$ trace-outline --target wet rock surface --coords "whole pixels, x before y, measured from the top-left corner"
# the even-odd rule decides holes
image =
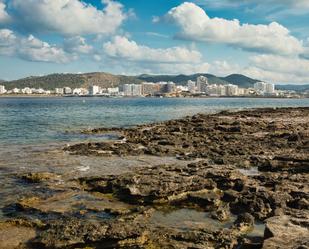
[[[100,157],[120,157],[148,155],[164,157],[177,157],[179,162],[140,167],[120,174],[76,177],[69,179],[47,172],[32,173],[15,176],[28,184],[43,189],[42,194],[25,196],[17,202],[7,206],[2,211],[7,219],[0,224],[0,248],[176,248],[309,248],[309,108],[284,108],[280,109],[263,109],[234,112],[224,112],[213,115],[197,115],[181,119],[127,129],[99,129],[84,132],[91,133],[117,132],[120,140],[101,143],[76,144],[65,148],[70,154]],[[17,235],[15,239],[10,236],[8,230]]]

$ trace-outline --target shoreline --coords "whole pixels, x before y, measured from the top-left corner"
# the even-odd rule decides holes
[[[127,158],[151,156],[161,158],[174,158],[176,162],[138,167],[128,172],[112,175],[100,174],[99,170],[91,176],[76,177],[64,180],[63,176],[50,172],[30,172],[15,176],[27,187],[39,187],[44,190],[41,194],[28,195],[4,209],[8,221],[0,222],[0,238],[6,238],[6,243],[18,243],[25,248],[103,248],[192,248],[298,248],[309,245],[308,227],[309,221],[309,107],[297,107],[293,108],[265,108],[225,111],[213,114],[198,114],[181,118],[127,128],[99,128],[82,131],[88,134],[118,133],[118,139],[112,141],[79,143],[64,147],[63,150],[71,156],[80,156],[102,160],[122,159],[125,163]],[[22,235],[14,239],[15,231]]]
[[[309,98],[309,97],[304,96],[298,97],[287,97],[265,96],[187,96],[171,97],[167,97],[153,96],[149,97],[141,96],[136,96],[131,97],[127,96],[80,96],[69,95],[67,96],[59,95],[40,95],[18,94],[9,94],[11,95],[0,94],[0,99],[3,98],[109,98],[107,99],[115,98],[117,99],[121,98],[126,99],[135,99],[139,98],[152,99],[158,99],[162,98],[167,99],[222,99],[229,99],[227,98],[234,99],[238,99],[236,98],[245,99],[305,99]]]

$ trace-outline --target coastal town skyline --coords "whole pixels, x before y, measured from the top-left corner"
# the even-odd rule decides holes
[[[227,0],[211,1],[207,0],[181,1],[137,1],[127,0],[111,1],[85,0],[81,1],[75,0],[62,1],[0,0],[0,79],[11,80],[34,75],[44,75],[52,73],[71,73],[101,71],[106,71],[116,74],[136,75],[145,73],[152,74],[180,74],[209,73],[221,76],[236,73],[244,74],[252,78],[272,83],[284,83],[305,84],[309,82],[309,48],[308,19],[309,5],[307,1],[298,0],[275,1],[233,1]]]
[[[132,83],[126,83],[120,86],[102,87],[92,84],[87,88],[83,87],[73,88],[67,86],[57,87],[51,90],[46,90],[42,87],[38,88],[27,86],[23,88],[18,88],[16,87],[8,89],[3,85],[0,85],[0,95],[11,96],[39,95],[44,96],[60,96],[73,97],[71,96],[88,97],[92,96],[101,97],[179,97],[259,97],[266,97],[295,98],[308,97],[309,91],[297,92],[293,90],[279,90],[275,88],[275,84],[260,81],[256,81],[251,87],[242,87],[236,84],[230,84],[210,83],[207,77],[201,75],[196,78],[196,80],[188,80],[185,85],[180,85],[170,81],[149,82],[145,81],[138,84]]]

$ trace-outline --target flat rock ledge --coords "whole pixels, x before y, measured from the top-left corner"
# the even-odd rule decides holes
[[[309,108],[284,108],[280,109],[264,109],[235,112],[223,112],[213,115],[201,115],[128,129],[114,129],[122,136],[121,140],[111,142],[79,144],[64,148],[73,155],[100,156],[103,161],[106,156],[118,156],[123,157],[137,155],[175,156],[182,162],[145,167],[138,167],[130,172],[116,175],[101,175],[75,178],[67,181],[63,188],[56,184],[59,176],[46,172],[24,174],[16,177],[28,184],[44,190],[45,195],[26,196],[6,207],[2,211],[6,219],[0,223],[0,247],[29,249],[34,248],[127,248],[137,249],[172,248],[224,248],[228,249],[249,248],[274,248],[305,249],[309,247]],[[106,132],[110,133],[113,129],[102,129],[87,132]]]

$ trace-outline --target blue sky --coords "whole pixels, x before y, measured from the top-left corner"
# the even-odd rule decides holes
[[[33,75],[42,75],[52,73],[72,73],[102,71],[117,74],[135,75],[144,73],[155,74],[176,74],[211,73],[222,76],[234,73],[241,73],[254,78],[276,83],[295,83],[300,84],[309,83],[309,25],[309,0],[193,0],[188,2],[175,0],[47,0],[0,0],[0,78],[10,80]]]

